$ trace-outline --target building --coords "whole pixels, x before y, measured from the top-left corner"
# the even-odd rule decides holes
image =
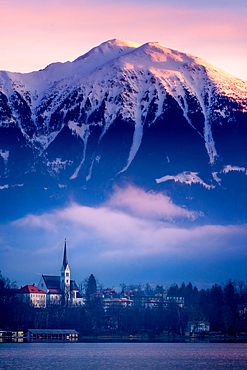
[[[114,289],[108,288],[107,288],[103,290],[104,298],[116,298],[117,296],[117,294]]]
[[[28,329],[28,339],[37,340],[37,339],[62,340],[78,340],[79,334],[76,330],[72,329]]]
[[[68,260],[67,247],[66,242],[66,238],[65,240],[63,258],[62,264],[60,272],[60,276],[48,275],[42,275],[38,286],[42,289],[47,293],[47,305],[61,304],[70,305],[83,305],[85,300],[81,295],[78,287],[75,281],[71,279],[71,275]]]
[[[184,296],[180,296],[170,295],[166,297],[166,302],[167,300],[168,305],[177,305],[177,306],[182,308],[183,306],[184,308]]]
[[[106,312],[107,311],[110,309],[117,310],[128,307],[132,307],[133,303],[133,301],[126,298],[105,298],[102,300],[103,308]]]
[[[242,304],[237,306],[238,314],[243,317],[243,316],[246,317],[247,313],[247,304]]]
[[[24,332],[22,331],[3,330],[0,330],[0,343],[5,342],[7,338],[7,340],[11,339],[11,341],[19,342],[23,342],[24,334]]]
[[[22,302],[27,303],[36,308],[45,308],[46,306],[46,292],[37,287],[34,283],[33,285],[26,285],[18,290],[17,295],[18,299]]]
[[[190,322],[189,320],[188,325],[188,332],[191,334],[199,334],[206,333],[210,331],[210,324],[208,322],[204,321],[194,321]]]

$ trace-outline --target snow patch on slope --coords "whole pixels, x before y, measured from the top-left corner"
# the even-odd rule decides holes
[[[8,185],[10,184],[6,184],[1,186],[0,185],[0,190],[6,189],[19,187],[23,187],[25,185],[23,184],[16,184]]]
[[[234,166],[230,165],[226,165],[226,167],[225,165],[222,171],[223,173],[227,173],[231,171],[245,172],[247,175],[247,171],[245,167]]]
[[[55,131],[50,133],[46,135],[42,135],[34,136],[32,140],[31,141],[36,144],[37,143],[41,146],[42,150],[46,150],[48,146],[49,146],[52,141],[54,141],[58,134],[59,134],[60,130],[59,131]]]
[[[3,159],[5,163],[6,165],[9,157],[9,152],[8,150],[0,149],[0,155]]]
[[[74,179],[78,177],[80,171],[84,163],[86,154],[87,144],[88,139],[90,134],[90,130],[89,125],[84,124],[80,124],[76,122],[70,121],[68,123],[69,128],[77,135],[82,139],[84,143],[82,160],[75,170],[73,174],[71,175],[70,179]]]
[[[215,162],[215,158],[217,157],[217,152],[215,146],[215,144],[212,133],[211,126],[208,121],[209,120],[205,119],[204,134],[206,150],[207,150],[209,157],[209,163],[212,164]]]
[[[83,140],[84,140],[85,134],[87,130],[88,126],[89,125],[84,124],[80,124],[76,122],[72,121],[69,121],[68,123],[68,127],[77,135]]]
[[[140,117],[135,123],[135,127],[132,144],[126,166],[119,172],[119,174],[127,170],[131,163],[135,157],[135,156],[138,151],[142,141],[143,131],[143,127]]]
[[[167,175],[158,179],[156,179],[156,183],[160,183],[165,182],[170,180],[174,180],[175,182],[179,182],[188,184],[190,185],[194,183],[200,184],[204,186],[204,187],[208,189],[212,189],[216,187],[215,186],[206,184],[198,175],[198,172],[195,172],[185,171],[176,175]]]
[[[51,161],[47,162],[47,166],[49,170],[50,170],[54,173],[58,173],[62,170],[66,169],[66,167],[72,165],[73,163],[72,161],[68,160],[62,161],[62,159],[61,158],[57,158],[53,161]]]
[[[221,178],[218,177],[218,172],[212,172],[212,176],[215,181],[219,184],[221,183]]]

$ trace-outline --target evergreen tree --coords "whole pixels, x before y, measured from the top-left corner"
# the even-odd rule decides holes
[[[91,274],[88,280],[86,289],[86,293],[87,299],[91,300],[90,299],[90,297],[94,294],[96,293],[97,289],[96,279],[95,278],[93,274]]]

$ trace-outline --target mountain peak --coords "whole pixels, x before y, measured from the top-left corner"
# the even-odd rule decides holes
[[[110,60],[125,54],[139,47],[141,45],[140,44],[130,41],[123,40],[117,39],[113,39],[106,41],[95,47],[85,54],[79,57],[74,61],[77,62],[81,60],[82,60],[98,58],[108,59]]]
[[[22,199],[21,194],[28,194],[28,205],[31,191],[35,194],[33,204],[40,201],[36,197],[38,187],[45,203],[52,204],[55,197],[66,201],[68,193],[79,197],[90,196],[100,199],[108,188],[125,179],[142,184],[155,191],[166,191],[181,204],[204,212],[207,207],[200,209],[201,195],[210,198],[209,192],[213,194],[211,204],[215,203],[216,193],[222,191],[221,200],[228,198],[225,189],[229,189],[230,208],[235,209],[235,198],[231,204],[232,195],[231,178],[244,178],[242,189],[246,188],[247,176],[246,147],[247,83],[230,76],[201,59],[179,51],[167,48],[158,42],[151,42],[141,45],[134,42],[118,39],[111,39],[97,46],[72,62],[52,64],[43,70],[27,74],[0,72],[0,199],[3,203],[8,200],[7,193],[16,190],[17,194],[13,199]],[[184,188],[184,197],[178,198],[182,188]],[[10,212],[14,206],[6,204]],[[238,204],[246,214],[246,207],[242,206]],[[225,205],[219,203],[224,213]]]
[[[113,46],[127,47],[136,48],[142,45],[140,44],[132,41],[120,39],[114,38],[116,39],[111,39],[107,41],[102,43],[101,45],[107,44]]]

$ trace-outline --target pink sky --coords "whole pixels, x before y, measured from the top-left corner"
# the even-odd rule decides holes
[[[201,1],[199,7],[195,0],[171,2],[165,0],[141,1],[81,0],[73,0],[69,1],[61,0],[25,0],[21,1],[9,0],[0,0],[1,21],[0,26],[0,48],[1,52],[0,65],[0,70],[27,72],[44,68],[47,64],[58,61],[62,62],[75,59],[97,45],[109,39],[117,38],[134,41],[142,44],[149,41],[158,41],[165,46],[189,53],[198,56],[239,77],[247,80],[247,70],[246,66],[247,54],[247,3],[242,0],[238,1],[237,5],[229,1]]]

